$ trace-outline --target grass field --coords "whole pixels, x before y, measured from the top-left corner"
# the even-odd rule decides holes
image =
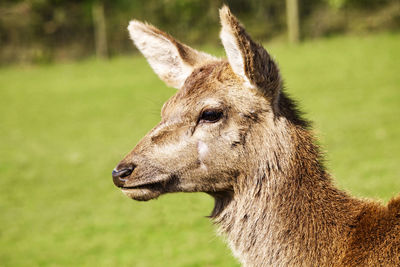
[[[105,62],[91,61],[35,67],[12,67],[0,69],[0,266],[223,266],[234,266],[238,265],[221,238],[215,237],[215,228],[205,216],[211,212],[213,200],[205,194],[177,194],[162,196],[157,200],[144,203],[135,202],[125,197],[112,183],[111,171],[118,162],[159,119],[161,104],[175,92],[160,82],[142,57],[124,57]],[[315,130],[327,155],[327,164],[340,187],[358,196],[380,198],[386,201],[400,191],[400,34],[380,34],[366,37],[343,37],[307,42],[295,47],[273,43],[269,49],[279,63],[289,91],[301,104],[308,117],[314,121]]]

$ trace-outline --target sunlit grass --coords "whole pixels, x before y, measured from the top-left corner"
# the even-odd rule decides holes
[[[203,194],[178,194],[163,196],[158,200],[145,203],[134,202],[124,196],[113,186],[110,173],[116,164],[159,119],[161,104],[175,92],[160,82],[142,57],[115,58],[108,62],[89,61],[38,67],[14,67],[0,69],[0,266],[60,265],[133,266],[231,266],[238,265],[221,239],[215,236],[215,228],[204,216],[210,213],[213,203],[211,198]],[[368,37],[343,37],[309,42],[296,46],[273,44],[269,49],[279,63],[289,92],[300,102],[308,117],[315,122],[315,131],[327,153],[328,165],[335,177],[338,185],[358,196],[379,198],[386,200],[400,192],[400,74],[400,35],[382,34]]]

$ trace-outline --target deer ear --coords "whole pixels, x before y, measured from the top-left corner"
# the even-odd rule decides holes
[[[264,48],[260,45],[254,42],[246,32],[244,28],[232,14],[227,6],[223,6],[220,10],[220,17],[222,28],[220,36],[228,58],[228,60],[235,74],[242,78],[248,86],[255,87],[259,90],[272,102],[276,100],[281,87],[281,81],[278,67]]]
[[[205,53],[199,52],[179,42],[172,37],[151,25],[134,20],[132,20],[128,27],[129,34],[134,43],[145,57],[156,74],[168,85],[180,89],[187,78],[192,72],[194,68],[208,61],[216,60],[215,58]]]

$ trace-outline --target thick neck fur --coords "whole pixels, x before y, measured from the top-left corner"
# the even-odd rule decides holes
[[[358,212],[355,208],[357,202],[332,185],[330,177],[326,172],[321,162],[319,152],[309,131],[301,127],[294,125],[282,118],[275,120],[275,130],[273,135],[269,135],[267,129],[261,138],[259,131],[249,138],[255,142],[248,147],[258,147],[257,151],[250,151],[258,154],[255,158],[262,161],[247,163],[253,171],[240,175],[237,179],[237,186],[232,194],[216,196],[216,206],[212,215],[213,219],[219,226],[220,232],[226,236],[235,256],[246,266],[327,266],[340,261],[346,247],[342,234],[350,232],[351,221]]]

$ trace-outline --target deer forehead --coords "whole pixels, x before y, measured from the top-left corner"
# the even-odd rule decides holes
[[[261,96],[254,87],[248,87],[245,81],[236,75],[232,70],[231,66],[224,60],[209,63],[194,70],[186,80],[182,88],[168,101],[164,105],[162,109],[162,116],[166,117],[172,114],[192,113],[206,107],[221,107],[224,103],[231,104],[235,104],[243,108],[247,106],[253,105],[254,101],[258,101]]]

